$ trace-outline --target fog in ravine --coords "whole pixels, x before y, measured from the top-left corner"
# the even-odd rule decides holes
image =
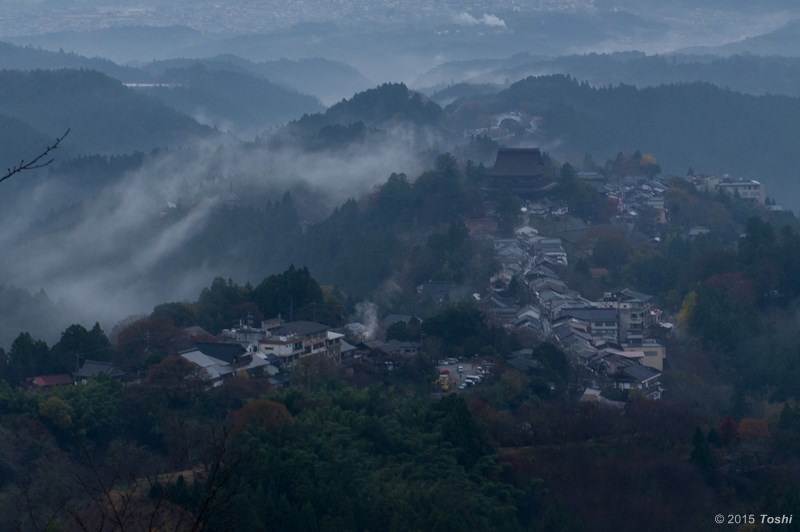
[[[73,180],[62,184],[58,171],[25,192],[25,202],[10,202],[0,217],[4,229],[0,237],[0,245],[12,250],[0,267],[0,274],[6,283],[35,292],[42,290],[65,312],[60,326],[71,322],[99,320],[109,328],[123,318],[149,312],[155,305],[168,301],[193,301],[216,276],[257,284],[273,271],[264,271],[260,277],[242,277],[246,269],[230,260],[224,270],[209,269],[206,258],[198,254],[187,269],[173,271],[176,254],[194,253],[186,244],[205,230],[210,215],[232,206],[263,209],[269,201],[279,201],[285,192],[291,192],[305,224],[319,222],[344,201],[369,193],[393,172],[404,172],[415,177],[429,161],[423,161],[415,147],[436,143],[409,130],[396,130],[389,141],[351,146],[341,152],[309,153],[291,149],[277,151],[247,147],[234,143],[216,144],[201,140],[191,148],[147,156],[141,168],[124,174],[116,182],[84,196]],[[54,323],[46,326],[49,336],[60,329]],[[60,220],[54,227],[47,222],[54,217]],[[263,229],[253,225],[249,230],[255,233]],[[220,260],[226,264],[223,245]],[[223,235],[231,240],[241,235]]]

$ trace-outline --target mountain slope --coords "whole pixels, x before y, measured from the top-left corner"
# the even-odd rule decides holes
[[[124,82],[144,82],[151,81],[150,75],[140,69],[119,65],[110,60],[98,57],[89,58],[73,53],[47,51],[40,48],[23,47],[0,41],[0,69],[20,70],[53,69],[83,69],[96,70]]]
[[[488,60],[444,63],[420,76],[415,82],[415,86],[440,87],[462,82],[473,84],[506,84],[532,76],[559,74],[569,75],[595,86],[624,83],[642,87],[671,83],[703,81],[751,94],[775,94],[800,95],[800,58],[741,55],[726,57],[703,55],[648,55],[636,52],[573,55],[554,58],[545,58],[522,54],[495,61]]]
[[[49,136],[60,134],[69,127],[72,131],[64,145],[85,153],[119,153],[140,150],[148,151],[157,147],[178,144],[196,136],[209,136],[213,131],[151,97],[137,93],[105,75],[94,71],[65,70],[28,72],[6,70],[0,72],[0,112],[25,123]]]
[[[330,105],[344,98],[348,98],[357,92],[365,90],[374,85],[355,68],[345,63],[322,58],[306,58],[294,60],[283,59],[260,62],[254,62],[234,55],[228,54],[209,58],[197,59],[173,59],[153,62],[141,67],[151,75],[158,76],[173,68],[188,68],[198,63],[203,64],[208,70],[246,73],[298,91],[318,97],[326,104]]]
[[[170,86],[156,86],[143,89],[148,93],[159,98],[174,108],[195,118],[201,122],[221,129],[249,135],[254,135],[271,126],[280,124],[307,113],[320,112],[325,108],[313,97],[290,90],[244,72],[213,70],[199,62],[188,68],[170,69],[159,76],[159,81]]]
[[[800,159],[795,144],[800,135],[800,98],[781,96],[750,96],[718,88],[706,83],[679,84],[640,89],[629,86],[595,88],[564,76],[546,76],[525,79],[496,94],[460,100],[446,109],[452,127],[462,129],[476,128],[498,116],[513,111],[521,112],[525,121],[539,117],[538,127],[533,131],[506,141],[546,146],[558,155],[591,153],[597,160],[612,158],[617,152],[639,150],[655,153],[665,171],[682,174],[691,166],[698,171],[725,173],[764,180],[770,196],[785,198],[786,206],[800,208],[800,188],[795,177],[800,165]]]

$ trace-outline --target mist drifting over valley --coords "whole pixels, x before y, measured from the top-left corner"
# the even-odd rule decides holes
[[[123,173],[98,188],[89,188],[78,178],[61,175],[56,165],[44,180],[25,190],[26,202],[9,201],[1,219],[5,228],[0,243],[15,251],[0,267],[7,283],[33,291],[44,290],[52,300],[68,310],[63,319],[100,320],[108,326],[132,314],[140,314],[165,301],[192,300],[217,276],[256,283],[273,271],[241,262],[252,252],[269,253],[268,249],[239,249],[230,256],[235,239],[244,235],[216,235],[223,240],[218,254],[192,248],[192,242],[207,231],[209,220],[233,208],[265,210],[288,191],[294,195],[304,225],[319,222],[344,201],[367,194],[395,171],[415,176],[426,166],[419,147],[432,145],[431,137],[418,130],[397,128],[383,140],[351,145],[342,150],[313,152],[290,148],[276,150],[263,145],[198,140],[189,148],[169,150],[144,156],[140,167]],[[263,229],[255,225],[241,227],[255,237]]]

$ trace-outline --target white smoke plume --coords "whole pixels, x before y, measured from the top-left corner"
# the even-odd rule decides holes
[[[357,304],[355,308],[355,313],[354,320],[364,325],[364,329],[362,334],[364,340],[370,340],[375,338],[377,334],[379,325],[378,316],[378,306],[369,301],[364,301]]]

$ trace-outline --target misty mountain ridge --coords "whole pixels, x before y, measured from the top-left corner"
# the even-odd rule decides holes
[[[71,52],[59,51],[55,52],[29,46],[24,47],[5,42],[0,42],[0,69],[19,70],[26,70],[81,69],[94,70],[105,73],[109,76],[124,82],[152,82],[151,76],[143,70],[133,67],[119,65],[110,60],[100,57],[87,57]]]
[[[270,127],[285,123],[302,114],[322,111],[324,107],[316,98],[282,87],[249,73],[208,69],[203,63],[196,63],[187,68],[168,68],[157,77],[159,84],[138,89],[160,99],[175,109],[192,117],[199,122],[223,131],[252,138]]]
[[[353,67],[341,62],[319,57],[290,60],[285,58],[271,61],[255,62],[230,54],[226,54],[202,59],[170,59],[142,65],[141,69],[156,77],[171,68],[187,68],[200,62],[210,70],[231,71],[250,74],[319,98],[328,105],[373,86],[374,84]]]
[[[64,143],[63,149],[88,154],[96,153],[105,154],[127,153],[138,150],[148,151],[157,147],[176,145],[186,141],[213,136],[215,132],[153,98],[124,87],[122,83],[99,72],[82,70],[0,71],[0,112],[25,123],[48,138],[71,129],[71,133]],[[28,153],[41,148],[39,144],[21,152]]]
[[[427,97],[410,89],[402,83],[387,83],[359,93],[330,107],[323,113],[305,115],[284,127],[269,142],[273,144],[288,143],[303,146],[311,150],[340,148],[353,143],[360,143],[373,137],[380,142],[386,139],[386,133],[399,128],[409,128],[418,130],[431,129],[441,132],[441,120],[444,116],[442,108]]]
[[[4,40],[23,46],[33,46],[56,51],[62,49],[89,57],[102,56],[119,63],[127,63],[133,61],[149,61],[179,56],[181,50],[209,39],[200,32],[185,25],[161,26],[130,25],[107,28],[102,28],[83,31],[65,31],[9,37]]]
[[[767,33],[716,46],[701,46],[682,49],[682,53],[703,53],[721,55],[744,54],[750,54],[770,56],[785,56],[796,57],[800,56],[800,19],[795,19],[776,29]]]
[[[445,109],[449,127],[454,130],[476,131],[500,117],[513,112],[520,113],[520,130],[505,140],[507,144],[543,146],[559,157],[589,153],[598,160],[613,158],[616,153],[639,149],[656,154],[665,172],[681,175],[690,167],[711,173],[724,173],[758,179],[767,184],[768,194],[783,198],[786,207],[795,208],[800,204],[800,188],[794,178],[799,163],[793,141],[800,136],[800,98],[774,95],[756,96],[746,95],[699,82],[665,85],[640,89],[625,85],[597,88],[562,75],[526,78],[495,94],[469,97],[457,101]],[[528,123],[535,119],[538,125],[523,132]]]
[[[482,91],[488,91],[493,84],[497,89],[530,76],[565,74],[597,86],[620,83],[642,87],[674,83],[701,81],[749,94],[773,94],[800,95],[800,59],[788,57],[744,55],[723,57],[711,55],[647,55],[640,51],[608,54],[587,54],[545,58],[522,53],[497,61],[485,60],[445,63],[425,73],[416,80],[414,85],[427,93],[446,90],[452,84],[466,83],[480,85]]]

